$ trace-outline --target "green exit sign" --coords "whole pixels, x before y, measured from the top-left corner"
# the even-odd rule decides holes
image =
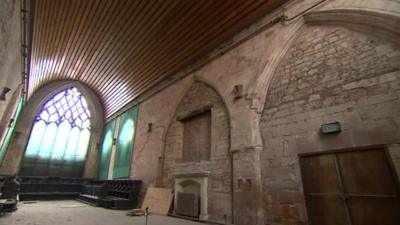
[[[340,132],[341,131],[341,127],[339,122],[335,122],[331,123],[323,124],[321,126],[321,130],[323,134],[336,133]]]

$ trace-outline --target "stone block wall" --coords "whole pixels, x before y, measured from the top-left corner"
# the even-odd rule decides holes
[[[184,162],[208,160],[210,159],[211,137],[211,109],[205,109],[205,111],[186,119],[182,120],[184,133],[183,140],[183,160]]]
[[[19,87],[22,81],[21,66],[21,48],[20,9],[20,1],[16,0],[5,0],[1,2],[0,13],[0,91],[2,91],[4,86],[11,89],[6,96],[6,101],[0,101],[0,137],[4,136],[11,118],[18,103],[18,99],[21,94],[21,87]]]
[[[264,147],[261,158],[262,176],[266,224],[306,224],[306,214],[298,158],[298,154],[373,145],[400,143],[400,47],[387,41],[368,34],[359,33],[343,28],[332,26],[304,26],[277,69],[269,89],[260,124]],[[320,125],[331,122],[340,122],[342,126],[342,132],[338,134],[324,135],[320,133]]]
[[[229,151],[230,134],[229,127],[229,118],[227,110],[222,100],[213,89],[203,82],[198,81],[193,83],[181,102],[169,127],[166,134],[161,177],[163,186],[169,187],[173,187],[174,183],[172,176],[173,174],[210,172],[208,179],[208,204],[209,220],[225,223],[231,221],[231,188],[231,163]],[[211,143],[210,160],[206,160],[197,162],[184,162],[183,157],[183,152],[184,124],[177,119],[202,111],[209,107],[211,111]]]

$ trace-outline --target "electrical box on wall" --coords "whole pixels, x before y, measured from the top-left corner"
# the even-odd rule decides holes
[[[331,123],[323,124],[321,126],[321,132],[324,134],[334,133],[338,133],[341,132],[341,126],[339,122],[335,122]]]

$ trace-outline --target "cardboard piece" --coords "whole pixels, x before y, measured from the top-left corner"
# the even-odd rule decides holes
[[[171,206],[173,198],[173,196],[172,189],[164,188],[157,188],[152,187],[148,188],[143,202],[142,207],[143,210],[147,208],[148,207],[149,208],[149,212],[153,214],[163,215],[167,215]]]

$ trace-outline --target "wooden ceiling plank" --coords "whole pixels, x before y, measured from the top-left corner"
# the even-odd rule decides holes
[[[41,60],[40,59],[41,51],[43,51],[40,47],[44,37],[41,35],[41,31],[44,30],[45,23],[46,21],[44,16],[43,14],[38,21],[37,20],[38,24],[37,28],[39,29],[38,32],[37,39],[36,57],[37,61],[34,65],[35,71],[34,69],[36,79],[35,81],[35,85],[39,85],[38,84],[41,80],[40,74],[39,72]],[[36,4],[39,12],[43,12],[41,13],[44,14],[43,11],[45,11],[46,10],[45,5],[43,0]]]
[[[209,42],[208,40],[209,39],[213,40],[220,36],[226,30],[223,30],[224,25],[229,24],[225,27],[230,27],[231,24],[235,24],[236,22],[229,19],[221,20],[219,20],[224,21],[216,26],[217,27],[211,28],[205,28],[208,30],[212,30],[216,32],[213,36],[209,35],[196,38],[195,40],[188,38],[188,41],[184,43],[189,43],[189,47],[186,48],[186,51],[190,51],[190,53],[188,53],[184,51],[178,51],[173,53],[174,58],[168,57],[169,61],[170,62],[175,63],[174,65],[178,64],[178,68],[180,64],[185,64],[188,62],[182,63],[184,59],[185,60],[189,61],[193,59],[187,57],[188,55],[193,56],[195,56],[196,52],[199,52],[196,48],[201,49],[203,48],[204,44],[208,42],[208,46],[211,43],[212,46],[218,44],[218,43]],[[166,64],[166,68],[170,69],[172,67],[168,65],[170,64]],[[156,74],[156,72],[152,71],[151,74]],[[163,73],[169,72],[164,70]],[[226,37],[222,37],[222,39],[226,39]],[[247,10],[250,10],[254,8],[251,8]],[[243,9],[243,12],[245,12],[245,9]],[[201,39],[204,37],[205,39],[206,40]],[[164,54],[163,57],[167,57]],[[237,15],[231,15],[233,16],[231,17],[235,16]],[[213,38],[208,38],[211,36]],[[204,51],[209,51],[208,49]],[[193,48],[194,48],[196,49],[194,51]],[[259,6],[255,6],[253,7],[257,7]],[[144,71],[148,71],[150,70],[146,70]],[[221,41],[216,41],[219,42]]]
[[[180,11],[181,12],[185,13],[180,21],[181,22],[180,24],[184,21],[189,22],[194,20],[195,16],[192,16],[191,18],[192,13],[197,12],[199,12],[197,7],[193,7],[195,6],[189,4],[189,9]],[[120,64],[116,66],[118,68],[123,67],[121,68],[126,68],[127,64],[131,61],[120,62]],[[121,76],[121,79],[125,80],[130,76],[125,74],[124,76]],[[177,31],[176,31],[176,27],[178,27],[180,26],[175,26],[175,28],[170,30],[172,31],[169,32],[179,32]],[[105,85],[109,86],[112,85],[108,82],[110,81],[104,81]],[[128,65],[134,69],[136,65],[128,64]],[[168,43],[169,40],[168,39],[164,39],[164,41]],[[137,77],[135,73],[135,80],[136,78],[140,79],[142,77]],[[128,58],[132,58],[134,56],[130,55],[129,54]],[[112,75],[108,77],[110,77],[114,76],[113,72]],[[134,62],[134,60],[130,60],[132,61],[133,64]],[[221,1],[219,2],[223,2],[225,1]]]
[[[148,87],[146,86],[142,86],[146,84],[145,83],[141,84],[131,84],[132,86],[136,86],[141,88],[139,90],[137,89],[135,89],[139,91],[135,93],[133,96],[137,96],[142,93],[141,92],[140,90],[144,90]],[[157,80],[161,80],[165,77],[163,76],[160,77],[162,78],[157,79],[157,77],[155,82],[150,82],[149,86],[155,85],[153,84],[159,81]],[[175,67],[175,71],[178,71],[180,69],[181,65],[177,65],[179,66]],[[251,8],[253,9],[249,11],[251,11],[259,8],[259,4],[258,6],[255,6],[255,8]],[[172,62],[179,62],[179,60],[175,60]],[[222,37],[221,40],[224,40],[225,38],[226,37]],[[247,15],[244,15],[244,17],[247,17]],[[216,36],[220,36],[218,33]],[[211,44],[212,47],[215,44]],[[194,46],[197,46],[195,43]],[[205,50],[206,52],[209,50]],[[196,52],[195,50],[193,54]],[[150,79],[153,78],[152,76]],[[192,55],[192,54],[193,53],[189,54]],[[218,42],[220,42],[219,40]]]
[[[73,10],[77,11],[77,13],[75,18],[70,18],[72,19],[68,22],[72,25],[72,29],[69,31],[68,38],[66,45],[62,54],[63,58],[60,63],[59,68],[58,67],[59,72],[57,77],[60,79],[70,79],[70,78],[66,72],[71,65],[71,56],[73,52],[76,47],[76,39],[77,41],[79,35],[79,31],[85,21],[84,20],[85,16],[87,15],[89,11],[88,9],[90,6],[90,1],[86,0],[78,0],[80,4],[75,6],[78,7]]]
[[[84,45],[88,35],[90,35],[90,29],[97,20],[99,18],[95,17],[100,15],[99,10],[100,6],[105,7],[104,1],[98,0],[88,0],[87,10],[84,14],[82,20],[84,21],[79,24],[80,29],[77,34],[74,43],[74,47],[70,53],[69,59],[70,57],[69,65],[64,72],[64,76],[66,76],[70,79],[75,80],[76,78],[74,72],[77,66],[79,66],[79,55],[83,53],[87,46]]]
[[[219,12],[217,8],[217,10],[212,12],[212,14],[198,13],[201,15],[203,15],[203,17],[199,17],[199,19],[197,20],[191,21],[195,23],[199,20],[201,20],[206,21],[203,23],[211,24],[208,26],[201,26],[200,32],[201,34],[203,30],[207,30],[211,28],[213,25],[207,21],[213,21],[216,15],[217,15],[221,16],[221,11],[225,10],[229,12],[229,10],[226,10],[227,5],[222,5]],[[145,73],[141,72],[139,77],[139,73],[136,73],[136,75],[135,80],[139,82],[148,80],[153,78],[152,76],[148,76],[144,78],[143,77],[147,75]],[[195,29],[193,25],[189,24],[189,25],[180,26],[185,28],[185,31],[180,32],[184,34],[185,34],[182,39],[183,40],[190,35],[187,34],[189,29]],[[155,62],[149,66],[153,66],[153,68],[157,68],[159,67],[153,65],[161,65],[161,63],[160,63],[154,59],[155,60],[148,60],[147,62],[152,61],[150,62]],[[133,84],[131,83],[128,84],[137,86],[136,85],[140,86],[144,85],[145,82],[144,82],[140,84],[140,85],[136,83]],[[183,45],[183,43],[178,43],[174,45],[173,44],[173,48],[177,48],[176,46],[179,44]],[[234,4],[229,6],[232,8],[236,8],[238,6]],[[146,73],[150,74],[154,76],[154,73]],[[125,74],[123,77],[130,76]],[[161,58],[165,57],[169,57],[164,55]],[[163,52],[167,52],[169,51],[165,51],[165,47]],[[173,43],[168,41],[167,41],[167,43]],[[215,9],[218,7],[212,7]],[[134,69],[137,66],[133,66]],[[222,14],[222,17],[224,15],[226,14]],[[160,59],[160,57],[156,58]],[[146,63],[146,60],[145,62],[142,63]],[[189,41],[184,42],[185,43]]]
[[[57,79],[57,77],[51,76],[47,77],[45,73],[42,70],[41,72],[42,77],[41,79],[41,83],[40,83],[37,85],[38,87],[39,88],[48,82],[50,81],[48,80],[53,80]],[[47,30],[42,32],[41,31],[40,35],[45,38],[46,38],[50,35],[48,34],[50,30]],[[49,22],[51,22],[50,25],[50,26],[54,25],[51,23],[53,22],[46,14],[46,12],[44,12],[44,15]],[[43,61],[47,61],[45,56],[43,55],[42,54],[39,58],[39,60]],[[42,48],[46,48],[45,43],[43,43],[38,47]],[[51,1],[58,3],[62,1]]]
[[[205,31],[215,31],[221,28],[221,24],[225,24],[225,21],[229,21],[228,19],[236,15],[234,15],[226,17],[218,12],[215,17],[211,18],[211,21],[220,21],[217,23],[208,23],[208,26],[199,25],[198,33],[202,34],[201,36],[193,35],[190,30],[190,27],[186,30],[181,33],[186,34],[181,38],[186,42],[177,43],[173,43],[176,45],[168,45],[165,49],[164,47],[158,56],[159,58],[153,60],[156,64],[160,62],[156,60],[159,60],[165,57],[168,57],[168,59],[172,60],[168,55],[170,54],[178,57],[185,54],[185,50],[189,50],[190,47],[195,46],[201,44],[200,41],[203,37],[207,39],[203,41],[207,43],[210,35],[211,34]],[[238,8],[240,6],[234,5],[230,6],[236,9],[237,7],[239,11],[245,10],[247,6],[252,6],[250,1],[246,1],[251,4],[244,4],[241,6],[244,8]],[[143,66],[149,66],[148,59],[141,63]],[[145,67],[142,71],[148,69]]]
[[[52,42],[54,45],[52,53],[52,57],[51,59],[52,63],[48,69],[47,73],[54,77],[58,76],[58,75],[55,70],[57,66],[58,60],[60,57],[60,47],[64,37],[63,34],[66,27],[66,22],[69,17],[68,16],[68,12],[72,12],[71,7],[71,3],[73,3],[73,1],[61,1],[63,2],[62,13],[58,13],[58,16],[56,20],[53,25],[57,28],[54,32],[56,38]]]
[[[57,13],[54,15],[54,19],[50,20],[52,21],[51,28],[48,33],[52,34],[48,36],[49,43],[47,44],[48,52],[45,57],[46,58],[42,58],[46,61],[46,64],[43,71],[41,72],[47,77],[50,79],[57,75],[51,73],[51,68],[54,64],[54,60],[52,60],[56,57],[57,51],[57,43],[59,39],[59,29],[62,25],[58,24],[60,22],[60,18],[65,10],[65,1],[60,1],[60,4],[57,4],[57,10],[53,10]]]
[[[64,13],[62,29],[59,33],[60,40],[57,45],[57,56],[54,60],[54,66],[50,72],[54,76],[54,80],[59,79],[65,79],[60,72],[65,62],[66,58],[66,54],[68,47],[68,42],[70,42],[70,35],[73,31],[75,25],[70,21],[72,17],[72,21],[80,16],[80,11],[76,9],[84,8],[81,7],[82,1],[72,0],[68,1],[67,8],[66,12],[62,12]]]
[[[41,47],[44,46],[46,36],[42,35],[46,30],[47,25],[49,21],[48,22],[47,14],[50,10],[46,0],[41,0],[37,3],[41,5],[41,9],[42,15],[43,13],[42,19],[40,22],[40,27],[41,29],[39,35],[39,42],[37,50],[38,51],[37,56],[38,62],[35,66],[36,70],[37,82],[36,86],[37,85],[38,87],[43,80],[43,77],[41,73],[41,69],[43,62],[42,58],[43,53],[46,49]]]
[[[153,59],[158,55],[147,54],[145,53],[153,52],[159,54],[160,50],[163,46],[160,46],[160,40],[167,42],[165,43],[170,43],[174,41],[167,38],[161,34],[157,34],[161,27],[159,27],[154,30],[156,32],[151,34],[152,36],[157,38],[149,39],[153,41],[144,42],[143,47],[139,48],[137,52],[136,60],[132,60],[132,64],[123,64],[121,67],[123,73],[131,70],[131,68],[135,68],[136,71],[146,60],[153,61],[149,59]],[[208,1],[210,5],[202,4],[198,7],[192,6],[190,10],[185,10],[185,15],[182,16],[181,21],[186,21],[184,22],[190,23],[196,20],[197,16],[191,16],[193,11],[198,14],[203,15],[204,14],[203,18],[207,18],[207,14],[205,14],[208,5],[209,7],[213,1]],[[167,31],[170,33],[185,33],[176,29],[180,27],[179,25],[177,26],[172,26],[170,30]],[[217,1],[218,2],[222,3],[225,1]],[[214,9],[216,8],[218,7],[214,7]],[[175,16],[175,18],[177,17],[179,16]],[[169,37],[171,36],[166,36]]]
[[[203,55],[208,52],[222,42],[228,37],[231,36],[243,27],[254,20],[254,18],[248,18],[250,14],[256,14],[256,10],[258,15],[264,15],[266,8],[270,8],[270,5],[259,5],[253,8],[250,8],[249,11],[240,18],[235,21],[233,20],[228,20],[228,25],[226,25],[227,29],[222,29],[223,25],[214,29],[217,33],[210,37],[213,42],[208,42],[207,47],[204,47],[201,42],[201,38],[198,38],[197,41],[190,41],[191,47],[195,48],[200,46],[201,48],[193,50],[185,55],[192,55],[196,53],[196,51],[198,55]],[[182,60],[172,58],[169,58],[171,62],[178,62]],[[173,54],[177,57],[182,57],[186,54],[182,53],[180,54]],[[232,24],[236,24],[239,26],[232,26]],[[202,52],[198,49],[203,49],[203,52]],[[180,68],[175,68],[178,70]]]
[[[92,73],[96,74],[95,80],[93,82],[99,85],[97,86],[103,86],[100,84],[102,80],[106,78],[102,72],[104,67],[110,64],[114,61],[118,62],[124,60],[124,57],[119,50],[122,49],[133,49],[130,45],[135,42],[127,42],[128,46],[122,45],[127,41],[121,41],[120,38],[128,40],[127,36],[130,34],[134,36],[139,36],[137,33],[144,29],[138,25],[138,21],[146,21],[144,25],[149,24],[153,17],[155,18],[154,14],[161,5],[159,1],[151,1],[156,5],[145,4],[145,8],[140,12],[137,18],[133,18],[134,23],[130,27],[134,29],[126,33],[129,34],[128,35],[124,35],[125,32],[121,32],[121,31],[116,34],[117,35],[116,40],[120,40],[117,46],[109,45],[106,46],[111,48],[110,52],[107,52],[107,54],[104,54],[101,60],[98,60],[99,65],[96,70],[92,71]],[[136,9],[137,12],[140,9]]]
[[[116,21],[116,25],[112,28],[116,30],[114,30],[111,36],[105,37],[101,44],[103,50],[100,54],[96,55],[96,60],[93,60],[93,66],[92,64],[90,70],[83,73],[82,74],[91,79],[89,82],[95,84],[99,87],[102,87],[97,82],[101,76],[101,71],[105,64],[110,63],[110,64],[114,61],[119,60],[119,56],[114,56],[105,61],[106,57],[111,55],[114,48],[118,48],[119,45],[122,45],[120,38],[114,35],[120,35],[119,33],[128,21],[134,20],[134,19],[130,12],[135,10],[139,13],[138,11],[142,11],[141,8],[145,4],[140,4],[141,2],[138,4],[131,4],[130,7],[125,7],[129,9],[129,10],[125,12],[123,16],[120,20]]]
[[[176,67],[177,72],[180,68],[178,67]],[[204,54],[202,53],[198,54],[200,55]],[[208,51],[206,50],[205,50],[206,52]],[[207,49],[206,47],[205,49]],[[157,83],[156,81],[155,83]],[[135,94],[134,96],[136,96]],[[211,44],[211,46],[212,46],[212,45]],[[145,86],[145,88],[146,88],[146,87]],[[140,93],[139,92],[139,94],[140,94]]]
[[[112,47],[111,43],[112,43],[110,40],[112,35],[118,31],[119,27],[115,27],[114,26],[112,34],[111,32],[100,41],[102,42],[98,45],[101,45],[100,51],[94,56],[96,57],[91,58],[90,65],[89,63],[90,66],[84,69],[81,76],[82,76],[81,80],[92,83],[94,78],[90,76],[98,75],[94,72],[96,67],[96,66],[101,65],[104,55],[108,54],[108,52]],[[135,19],[137,15],[143,12],[143,7],[147,7],[144,1],[139,1],[139,4],[135,5],[134,6],[135,11],[131,14],[131,17],[129,17],[129,21]]]
[[[94,42],[93,35],[95,32],[92,28],[101,23],[105,21],[103,21],[108,15],[112,15],[112,12],[114,12],[115,6],[119,6],[123,4],[114,5],[117,2],[122,2],[120,1],[96,1],[95,7],[91,9],[92,13],[88,19],[89,23],[86,23],[82,29],[86,31],[81,36],[77,41],[77,47],[73,48],[76,50],[72,53],[71,58],[72,58],[71,65],[65,73],[73,79],[78,79],[77,74],[78,70],[84,65],[84,60],[83,60],[85,56],[87,51],[90,51],[90,43]],[[108,26],[107,24],[111,23],[112,20],[109,20],[101,26]],[[103,13],[105,9],[107,13]],[[122,8],[118,8],[119,11]],[[110,3],[115,3],[111,5]]]
[[[135,50],[137,59],[142,59],[144,54],[153,52],[157,53],[157,51],[154,51],[154,48],[147,48],[150,46],[154,46],[155,41],[157,44],[162,39],[163,41],[167,41],[162,34],[162,32],[166,27],[170,27],[177,22],[179,17],[182,21],[186,21],[191,18],[188,16],[192,13],[199,12],[206,4],[200,4],[203,2],[199,1],[192,2],[190,1],[182,1],[186,4],[180,4],[178,9],[173,10],[169,11],[168,14],[161,17],[159,19],[149,30],[152,32],[147,35],[152,38],[141,39],[137,42],[144,43],[136,47],[140,47]],[[211,3],[213,1],[208,0],[207,3]],[[150,54],[146,54],[152,57],[154,56]],[[208,4],[209,7],[212,4]],[[164,26],[165,23],[168,26]]]
[[[206,21],[202,24],[200,24],[195,28],[196,24],[183,26],[184,30],[179,32],[183,34],[181,37],[182,42],[175,42],[171,41],[169,45],[167,45],[163,48],[160,47],[161,50],[157,56],[151,60],[147,59],[142,59],[142,61],[138,61],[139,65],[134,67],[138,70],[136,73],[140,74],[144,71],[150,68],[156,69],[154,65],[161,65],[159,62],[165,58],[169,58],[174,55],[178,53],[183,54],[185,50],[185,46],[194,41],[191,39],[198,39],[198,36],[193,34],[191,30],[196,30],[196,32],[203,33],[208,35],[206,31],[212,29],[213,26],[216,26],[213,23],[209,22],[205,19],[207,18],[211,19],[209,21],[221,21],[221,17],[225,17],[225,14],[218,12],[211,15],[203,14],[207,17],[199,19],[201,21]],[[234,4],[230,6],[233,8],[237,8],[238,6]],[[167,65],[163,64],[164,68]],[[224,6],[221,10],[226,8]],[[207,23],[207,26],[203,25]]]
[[[41,58],[42,63],[40,69],[40,74],[43,76],[42,83],[47,83],[49,75],[46,73],[49,65],[49,59],[53,45],[52,41],[54,37],[54,30],[53,21],[57,19],[56,18],[61,6],[61,4],[55,4],[58,2],[53,1],[49,1],[51,2],[48,2],[50,8],[48,12],[47,17],[48,22],[46,28],[46,32],[45,37],[45,41],[42,46],[44,50],[42,55]]]
[[[58,79],[64,79],[64,74],[61,73],[62,69],[65,65],[68,52],[71,40],[70,34],[74,32],[76,18],[80,18],[81,14],[81,10],[77,10],[83,8],[82,5],[82,1],[77,1],[75,0],[71,2],[75,3],[69,8],[69,9],[67,13],[65,13],[66,16],[64,28],[61,33],[62,38],[59,44],[58,55],[58,56],[55,63],[56,66],[54,67],[53,72]]]
[[[138,87],[143,86],[138,84],[137,84]],[[129,86],[130,86],[130,84],[126,85]],[[254,7],[257,8],[259,6]],[[114,100],[109,100],[112,101]],[[251,10],[250,9],[250,11],[251,11]]]
[[[111,16],[116,13],[120,12],[120,14],[124,16],[123,20],[128,16],[130,16],[126,14],[128,13],[131,6],[132,8],[134,4],[130,4],[129,8],[125,5],[130,2],[124,0],[125,4],[119,4],[118,8],[113,6],[109,11],[111,15],[110,16],[106,15],[97,20],[97,23],[93,27],[93,33],[91,36],[92,38],[88,40],[90,42],[86,44],[87,51],[83,55],[82,59],[83,63],[79,71],[77,71],[77,79],[81,80],[82,78],[83,71],[90,66],[93,61],[91,60],[95,55],[95,54],[100,47],[101,42],[105,36],[109,33],[113,33],[119,28],[118,23],[121,22],[119,18]],[[103,26],[104,20],[110,17],[110,18],[107,24]],[[114,1],[114,3],[116,2],[118,1]]]
[[[87,60],[86,64],[87,65],[81,69],[83,70],[79,72],[79,79],[85,82],[89,82],[86,79],[89,74],[87,71],[91,71],[94,67],[99,59],[99,57],[101,53],[105,54],[104,45],[104,41],[108,39],[119,28],[115,25],[119,22],[117,18],[112,18],[112,23],[108,23],[107,26],[103,26],[104,22],[104,21],[107,17],[107,16],[102,18],[101,22],[99,24],[98,31],[92,42],[94,47],[93,48],[94,51],[90,55]],[[113,13],[118,13],[118,8],[116,7],[117,5],[113,5],[112,9],[113,9],[110,13],[110,17],[112,17]],[[119,3],[118,1],[112,1],[115,3]],[[137,2],[139,1],[135,1],[135,3]]]
[[[71,45],[67,49],[68,52],[65,63],[65,67],[62,67],[61,71],[58,76],[68,79],[75,80],[70,71],[75,68],[76,64],[76,52],[80,50],[82,41],[85,37],[87,32],[87,28],[91,23],[90,17],[95,13],[98,6],[100,5],[101,1],[95,0],[89,0],[91,1],[84,0],[85,4],[83,8],[84,9],[79,16],[80,18],[77,23],[74,23],[75,28],[75,33],[72,37],[69,43]]]
[[[153,23],[153,26],[146,30],[150,32],[146,33],[143,33],[135,35],[132,36],[136,39],[128,41],[131,43],[143,43],[141,46],[137,46],[137,44],[134,46],[129,46],[129,48],[126,48],[124,52],[123,51],[124,59],[126,60],[119,60],[116,65],[109,63],[108,65],[108,69],[104,71],[105,74],[109,74],[105,77],[109,77],[109,78],[114,76],[114,74],[119,73],[119,71],[115,69],[117,68],[121,68],[121,64],[125,62],[134,61],[134,55],[141,51],[140,50],[136,50],[135,47],[140,47],[146,45],[148,45],[148,42],[144,42],[143,39],[147,39],[150,40],[153,38],[146,38],[149,37],[153,37],[154,31],[155,33],[157,29],[157,25],[162,22],[164,17],[169,15],[167,14],[171,12],[172,11],[165,11],[163,14],[156,17],[154,15],[154,18],[158,18],[157,22]],[[111,82],[109,82],[109,79],[107,80],[103,79],[101,85],[105,87],[103,88],[107,90],[109,86],[112,86]],[[141,39],[137,39],[137,37],[144,37]],[[185,4],[185,6],[189,5],[190,4]],[[164,4],[165,8],[166,4]],[[180,9],[182,8],[178,8],[178,10]]]
[[[215,1],[208,0],[198,1],[177,0],[173,2],[151,0],[135,1],[127,7],[131,0],[121,1],[107,1],[107,7],[102,0],[37,0],[32,52],[31,71],[28,92],[32,93],[43,85],[52,80],[74,78],[94,89],[103,99],[107,118],[156,84],[179,71],[210,51],[256,18],[273,8],[275,3],[280,1],[255,0]]]
[[[40,34],[39,30],[41,29],[41,26],[40,26],[43,21],[41,10],[41,4],[35,4],[35,23],[33,29],[32,46],[31,59],[31,63],[30,65],[31,71],[29,75],[30,76],[29,83],[29,87],[28,92],[29,90],[29,97],[33,92],[35,87],[38,80],[39,80],[37,76],[37,68],[36,66],[39,62],[38,58],[39,46],[39,42],[40,38],[39,34]]]

